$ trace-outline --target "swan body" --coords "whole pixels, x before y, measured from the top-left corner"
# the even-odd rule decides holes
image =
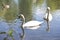
[[[49,17],[49,22],[52,21],[52,14],[49,14],[49,16],[48,19]],[[44,17],[45,20],[47,20],[47,16],[48,14],[46,12],[46,15]]]
[[[38,29],[43,22],[44,21],[39,22],[41,21],[37,21],[33,20],[34,21],[30,21],[24,24],[23,23],[23,28],[30,29],[34,30],[32,29]]]

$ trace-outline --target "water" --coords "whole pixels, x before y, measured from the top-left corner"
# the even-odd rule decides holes
[[[52,25],[50,25],[50,31],[48,32],[45,30],[46,29],[46,24],[45,23],[41,26],[41,28],[37,30],[34,31],[31,31],[31,33],[29,33],[30,34],[30,36],[29,35],[27,37],[29,36],[29,40],[60,40],[60,33],[59,30],[60,30],[60,25],[59,24],[60,24],[59,20],[60,21],[60,16],[59,16],[60,15],[59,11],[60,12],[59,10],[58,11],[56,11],[56,13],[54,12],[55,14],[53,14],[53,19],[52,22],[50,24]],[[58,13],[58,14],[57,14]]]
[[[51,21],[51,23],[50,23],[51,25],[50,25],[50,31],[48,32],[46,31],[46,28],[47,26],[46,26],[46,23],[43,23],[42,26],[38,29],[37,30],[27,30],[27,29],[25,29],[25,40],[60,40],[60,32],[59,31],[60,31],[60,10],[56,10],[55,12],[53,12],[53,20]],[[16,33],[14,33],[14,37],[17,37],[15,38],[17,40],[17,39],[20,40],[18,39],[19,38],[19,35],[18,34],[19,32],[21,33],[21,29],[19,28],[21,21],[19,22],[19,20],[15,23],[12,25],[12,28],[17,32],[17,34]],[[0,33],[1,31],[6,31],[7,32],[9,30],[9,27],[11,27],[11,26],[8,25],[8,23],[2,21],[0,21]],[[3,40],[4,37],[7,36],[3,34],[2,35],[0,34],[0,40]],[[40,15],[39,15],[41,13],[37,14],[38,16],[35,17],[39,18],[38,20],[38,22],[39,20],[41,21],[42,20],[43,20],[42,17],[41,20],[40,20]],[[14,24],[16,24],[14,25]],[[57,13],[58,13],[58,14]],[[38,16],[39,16],[39,17]],[[36,19],[37,20],[37,19]],[[4,35],[4,36],[3,35]]]
[[[43,23],[39,29],[35,30],[31,30],[25,29],[25,36],[24,40],[60,40],[60,8],[59,10],[51,11],[51,13],[53,17],[53,19],[50,23],[50,30],[47,32],[46,30],[47,26],[46,22]],[[11,27],[15,32],[13,34],[15,40],[21,40],[20,35],[19,37],[19,33],[22,33],[22,31],[20,27],[21,25],[21,20],[19,19],[15,19],[12,23],[8,23],[4,20],[0,20],[0,32],[8,32]],[[32,11],[33,9],[32,16],[32,20],[43,21],[44,21],[43,18],[45,14],[47,6],[46,3],[46,1],[45,0],[42,4],[42,5],[34,7],[36,6],[33,6],[33,7]],[[6,34],[0,34],[0,40],[1,40],[5,39],[3,38],[6,37]],[[28,15],[29,14],[25,15],[28,16]],[[11,40],[11,38],[9,39]]]

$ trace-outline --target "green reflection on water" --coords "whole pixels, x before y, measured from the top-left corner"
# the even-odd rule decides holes
[[[51,7],[52,10],[55,10],[60,9],[60,0],[47,0],[47,5]]]
[[[36,0],[35,5],[37,5],[38,6],[42,4],[44,0]]]
[[[44,1],[46,1],[47,6],[51,7],[51,10],[55,10],[60,9],[60,0],[23,0],[18,0],[19,8],[17,5],[15,1],[13,0],[0,0],[0,17],[4,18],[8,21],[6,22],[13,21],[15,19],[16,19],[18,12],[20,14],[24,14],[24,15],[26,19],[26,21],[32,20],[33,12],[32,14],[33,5],[34,7],[36,3],[36,7],[37,6],[39,5],[40,7],[42,3],[43,4]],[[3,8],[5,7],[1,5],[3,4],[9,4],[10,6],[10,8],[9,9]],[[33,4],[34,1],[36,2],[34,3]]]
[[[19,2],[19,7],[20,11],[19,9],[20,14],[24,14],[24,15],[26,19],[26,21],[28,21],[32,19],[32,0],[22,0],[20,1]]]
[[[17,4],[14,2],[14,0],[5,0],[6,1],[2,0],[2,2],[0,2],[2,5],[1,5],[2,8],[0,12],[0,17],[1,17],[7,20],[7,22],[9,22],[15,19],[18,12],[18,7]],[[6,9],[4,5],[9,5],[11,7],[7,9],[7,8]],[[3,5],[3,6],[2,6]]]

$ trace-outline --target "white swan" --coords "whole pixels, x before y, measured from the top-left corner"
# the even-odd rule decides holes
[[[25,18],[23,14],[20,14],[19,18],[22,17],[23,24],[22,27],[28,29],[33,29],[31,30],[38,29],[43,22],[44,21],[39,22],[41,21],[37,21],[33,20],[25,23]]]
[[[50,13],[50,7],[48,7],[47,10],[47,12],[45,16],[44,15],[44,20],[46,20],[47,24],[47,29],[45,30],[49,31],[50,25],[51,20],[52,22],[52,15]]]
[[[44,20],[49,21],[49,22],[52,21],[52,14],[50,12],[50,7],[48,7],[47,10],[47,12],[45,16],[44,15]]]
[[[31,30],[38,29],[43,22],[44,21],[38,22],[40,21],[35,21],[33,20],[26,23],[25,22],[25,18],[23,14],[21,14],[17,17],[22,19],[22,26],[21,24],[22,33],[20,37],[21,37],[22,40],[24,37],[25,31],[24,33],[24,28],[29,29],[33,29]]]

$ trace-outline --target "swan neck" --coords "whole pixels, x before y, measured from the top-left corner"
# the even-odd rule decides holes
[[[25,23],[25,19],[24,15],[20,15],[22,16],[22,23],[21,27],[23,35],[21,36],[24,37],[24,33],[25,35],[23,25]]]
[[[51,10],[47,9],[47,20],[49,23],[49,15],[50,11]]]
[[[48,14],[50,13],[50,10],[47,10]]]
[[[23,14],[22,16],[22,22],[24,25],[25,22],[25,18]]]

